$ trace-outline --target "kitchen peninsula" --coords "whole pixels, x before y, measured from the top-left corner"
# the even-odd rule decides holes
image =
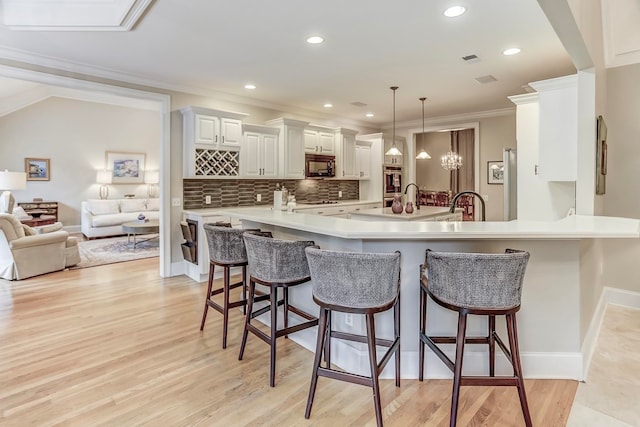
[[[393,213],[390,207],[373,209],[365,209],[351,213],[351,219],[363,221],[379,221],[383,220],[392,221],[462,221],[462,209],[458,208],[454,213],[450,213],[449,208],[445,207],[428,206],[424,206],[419,209],[414,209],[412,213],[403,212],[398,214]]]
[[[640,238],[640,221],[622,218],[582,216],[570,216],[554,222],[521,221],[501,222],[365,221],[277,211],[264,207],[217,209],[219,214],[241,220],[243,228],[259,228],[273,231],[275,236],[287,239],[312,239],[323,249],[365,252],[390,252],[398,250],[402,253],[401,292],[401,323],[402,377],[417,378],[419,311],[419,267],[424,260],[426,249],[449,251],[502,252],[507,248],[523,249],[532,253],[523,286],[522,308],[518,315],[521,356],[526,377],[583,379],[584,364],[588,355],[592,337],[589,331],[602,285],[597,282],[598,256],[594,243],[596,239]],[[338,343],[334,346],[332,362],[347,369],[365,373],[368,365],[365,348]],[[430,330],[437,335],[455,331],[455,315],[430,303],[428,319]],[[485,372],[487,356],[486,347],[470,345],[465,367],[471,375]],[[317,310],[311,296],[311,285],[303,285],[290,294],[293,303],[310,312]],[[431,378],[449,378],[451,373],[428,351],[425,374]],[[343,330],[360,332],[364,330],[363,320],[356,317],[351,325],[347,324],[344,317],[336,313],[334,319],[336,325]],[[315,343],[315,331],[311,329],[290,337],[313,352]],[[381,336],[391,336],[392,319],[386,313],[379,316],[377,323]],[[471,321],[469,327],[470,334],[485,334],[486,324]],[[500,357],[497,361],[497,373],[508,373],[506,360]],[[504,336],[504,323],[500,319],[498,329]]]

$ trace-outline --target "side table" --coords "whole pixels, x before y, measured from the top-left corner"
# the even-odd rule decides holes
[[[56,216],[50,215],[42,215],[38,217],[34,217],[30,219],[22,219],[19,221],[23,224],[33,227],[47,225],[56,223]]]

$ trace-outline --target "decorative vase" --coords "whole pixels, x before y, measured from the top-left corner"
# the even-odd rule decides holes
[[[403,212],[403,208],[401,199],[401,195],[394,195],[394,198],[391,207],[392,212],[395,214],[400,214]]]
[[[411,201],[407,201],[405,209],[405,212],[409,214],[413,213],[414,211],[413,203]]]

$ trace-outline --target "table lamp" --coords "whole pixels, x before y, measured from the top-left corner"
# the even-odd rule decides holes
[[[26,189],[26,172],[11,172],[6,170],[4,171],[0,171],[0,189],[5,190],[0,197],[0,212],[12,214],[15,200],[9,190],[22,190]]]
[[[144,181],[147,185],[147,189],[149,198],[153,198],[157,197],[157,185],[159,182],[159,171],[155,170],[147,170],[145,172]]]
[[[98,170],[97,172],[96,183],[101,184],[100,191],[100,198],[104,200],[108,198],[109,189],[107,185],[112,183],[112,172],[109,170]]]

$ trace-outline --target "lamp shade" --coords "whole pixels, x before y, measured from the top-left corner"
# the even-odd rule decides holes
[[[159,171],[155,170],[147,170],[146,172],[145,170],[144,182],[147,184],[158,184],[159,182]]]
[[[111,184],[112,182],[112,172],[109,170],[99,170],[97,171],[96,182],[99,184]]]
[[[26,172],[11,172],[6,170],[4,171],[0,171],[0,190],[22,190],[26,189]]]

